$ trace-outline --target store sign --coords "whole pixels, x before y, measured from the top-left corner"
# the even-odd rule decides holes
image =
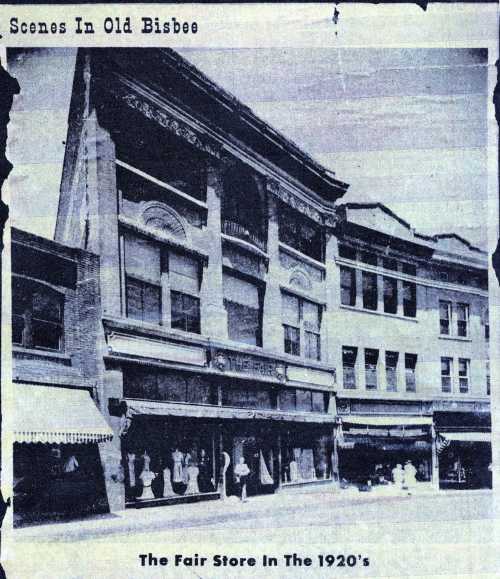
[[[280,362],[236,352],[220,351],[216,351],[213,356],[212,361],[212,365],[219,370],[244,374],[249,375],[256,375],[283,380],[285,379],[285,367]]]

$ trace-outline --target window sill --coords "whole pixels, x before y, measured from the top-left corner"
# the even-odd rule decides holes
[[[472,342],[472,338],[468,337],[464,337],[449,335],[439,335],[439,339],[452,341],[465,342]]]
[[[13,345],[12,350],[14,354],[21,354],[33,356],[50,359],[56,359],[68,362],[71,362],[72,356],[68,354],[58,351],[56,351],[32,348],[27,348],[17,345]]]
[[[314,267],[319,268],[323,271],[327,269],[325,263],[320,262],[315,259],[310,257],[296,249],[282,242],[279,242],[280,249],[305,262]]]
[[[221,239],[242,248],[249,252],[257,255],[265,260],[269,260],[269,254],[250,242],[241,239],[221,232]]]
[[[411,322],[418,323],[418,319],[415,317],[410,317],[402,315],[397,314],[393,314],[377,310],[371,310],[354,306],[344,305],[346,304],[340,304],[339,308],[360,313],[364,313],[368,314],[385,316],[389,318],[403,320]]]

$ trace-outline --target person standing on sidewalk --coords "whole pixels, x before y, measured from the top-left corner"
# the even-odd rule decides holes
[[[402,490],[403,486],[404,478],[404,471],[401,464],[398,463],[394,469],[393,467],[392,474],[392,479],[394,484],[397,489],[398,490]]]
[[[407,460],[405,464],[404,471],[404,478],[405,486],[408,492],[410,496],[416,484],[416,475],[417,471],[416,469],[410,460]]]
[[[239,458],[239,463],[235,466],[234,471],[235,476],[240,488],[240,498],[242,502],[246,502],[247,498],[246,487],[248,475],[250,474],[250,470],[248,466],[245,462],[245,458],[243,456]]]

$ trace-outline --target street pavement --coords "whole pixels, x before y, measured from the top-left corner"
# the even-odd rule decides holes
[[[500,577],[500,544],[498,540],[498,522],[493,515],[493,494],[489,491],[417,492],[411,496],[404,494],[358,493],[335,491],[324,488],[315,492],[291,492],[252,498],[245,504],[233,499],[186,505],[128,510],[117,516],[102,517],[93,520],[17,529],[5,536],[3,550],[8,578],[43,578],[66,579],[122,577],[238,578],[299,577],[404,577],[408,576],[437,577]]]

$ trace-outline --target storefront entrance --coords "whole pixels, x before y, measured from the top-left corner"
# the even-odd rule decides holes
[[[462,441],[452,440],[449,445],[443,448],[439,455],[439,466],[440,488],[447,489],[471,489],[492,488],[491,459],[492,461],[491,443],[478,441]]]

